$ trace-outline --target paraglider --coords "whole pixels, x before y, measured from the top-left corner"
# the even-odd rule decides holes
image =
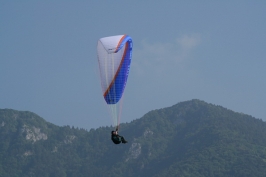
[[[112,131],[111,134],[111,140],[112,140],[114,144],[120,144],[122,142],[124,144],[128,142],[123,138],[125,137],[118,135],[118,132],[116,131]]]
[[[121,112],[122,110],[123,96],[126,85],[129,72],[132,55],[132,51],[133,45],[131,37],[127,35],[119,35],[115,36],[105,37],[98,40],[97,50],[100,75],[102,91],[103,96],[113,121],[113,124],[116,128],[116,134],[120,137],[117,133],[119,128]],[[112,141],[115,134],[114,135],[112,131]]]

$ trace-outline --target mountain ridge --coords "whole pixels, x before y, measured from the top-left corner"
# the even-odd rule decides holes
[[[130,143],[123,145],[114,145],[110,139],[110,132],[114,127],[101,127],[87,131],[82,129],[66,126],[60,127],[52,124],[35,114],[28,111],[19,111],[8,109],[0,109],[0,132],[1,136],[0,149],[0,177],[8,174],[12,176],[54,176],[199,176],[266,176],[266,123],[249,115],[235,112],[226,108],[195,99],[181,102],[169,107],[153,110],[147,113],[143,117],[121,125],[121,133]]]

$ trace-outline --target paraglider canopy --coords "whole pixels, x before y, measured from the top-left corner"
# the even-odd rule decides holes
[[[126,85],[129,72],[132,55],[132,48],[133,46],[131,37],[127,35],[118,35],[116,36],[106,37],[99,39],[97,49],[98,59],[100,74],[102,90],[103,96],[106,103],[109,107],[111,111],[111,117],[112,115],[114,125],[117,126],[119,125],[120,116],[122,108],[122,104],[121,102]]]

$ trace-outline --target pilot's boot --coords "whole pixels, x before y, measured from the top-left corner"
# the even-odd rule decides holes
[[[123,144],[124,142],[124,144],[128,142],[123,138],[121,140]]]

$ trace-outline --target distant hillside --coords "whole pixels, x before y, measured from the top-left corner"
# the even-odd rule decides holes
[[[75,177],[124,176],[145,177],[149,176],[158,177],[164,176],[197,177],[266,177],[266,123],[251,116],[235,112],[228,109],[198,100],[193,100],[179,103],[170,107],[151,111],[141,118],[122,125],[120,133],[130,142],[126,144],[114,145],[109,138],[112,127],[102,127],[88,131],[68,126],[60,127],[47,122],[42,118],[33,113],[8,109],[0,109],[0,177],[27,177],[31,176],[46,177]]]

